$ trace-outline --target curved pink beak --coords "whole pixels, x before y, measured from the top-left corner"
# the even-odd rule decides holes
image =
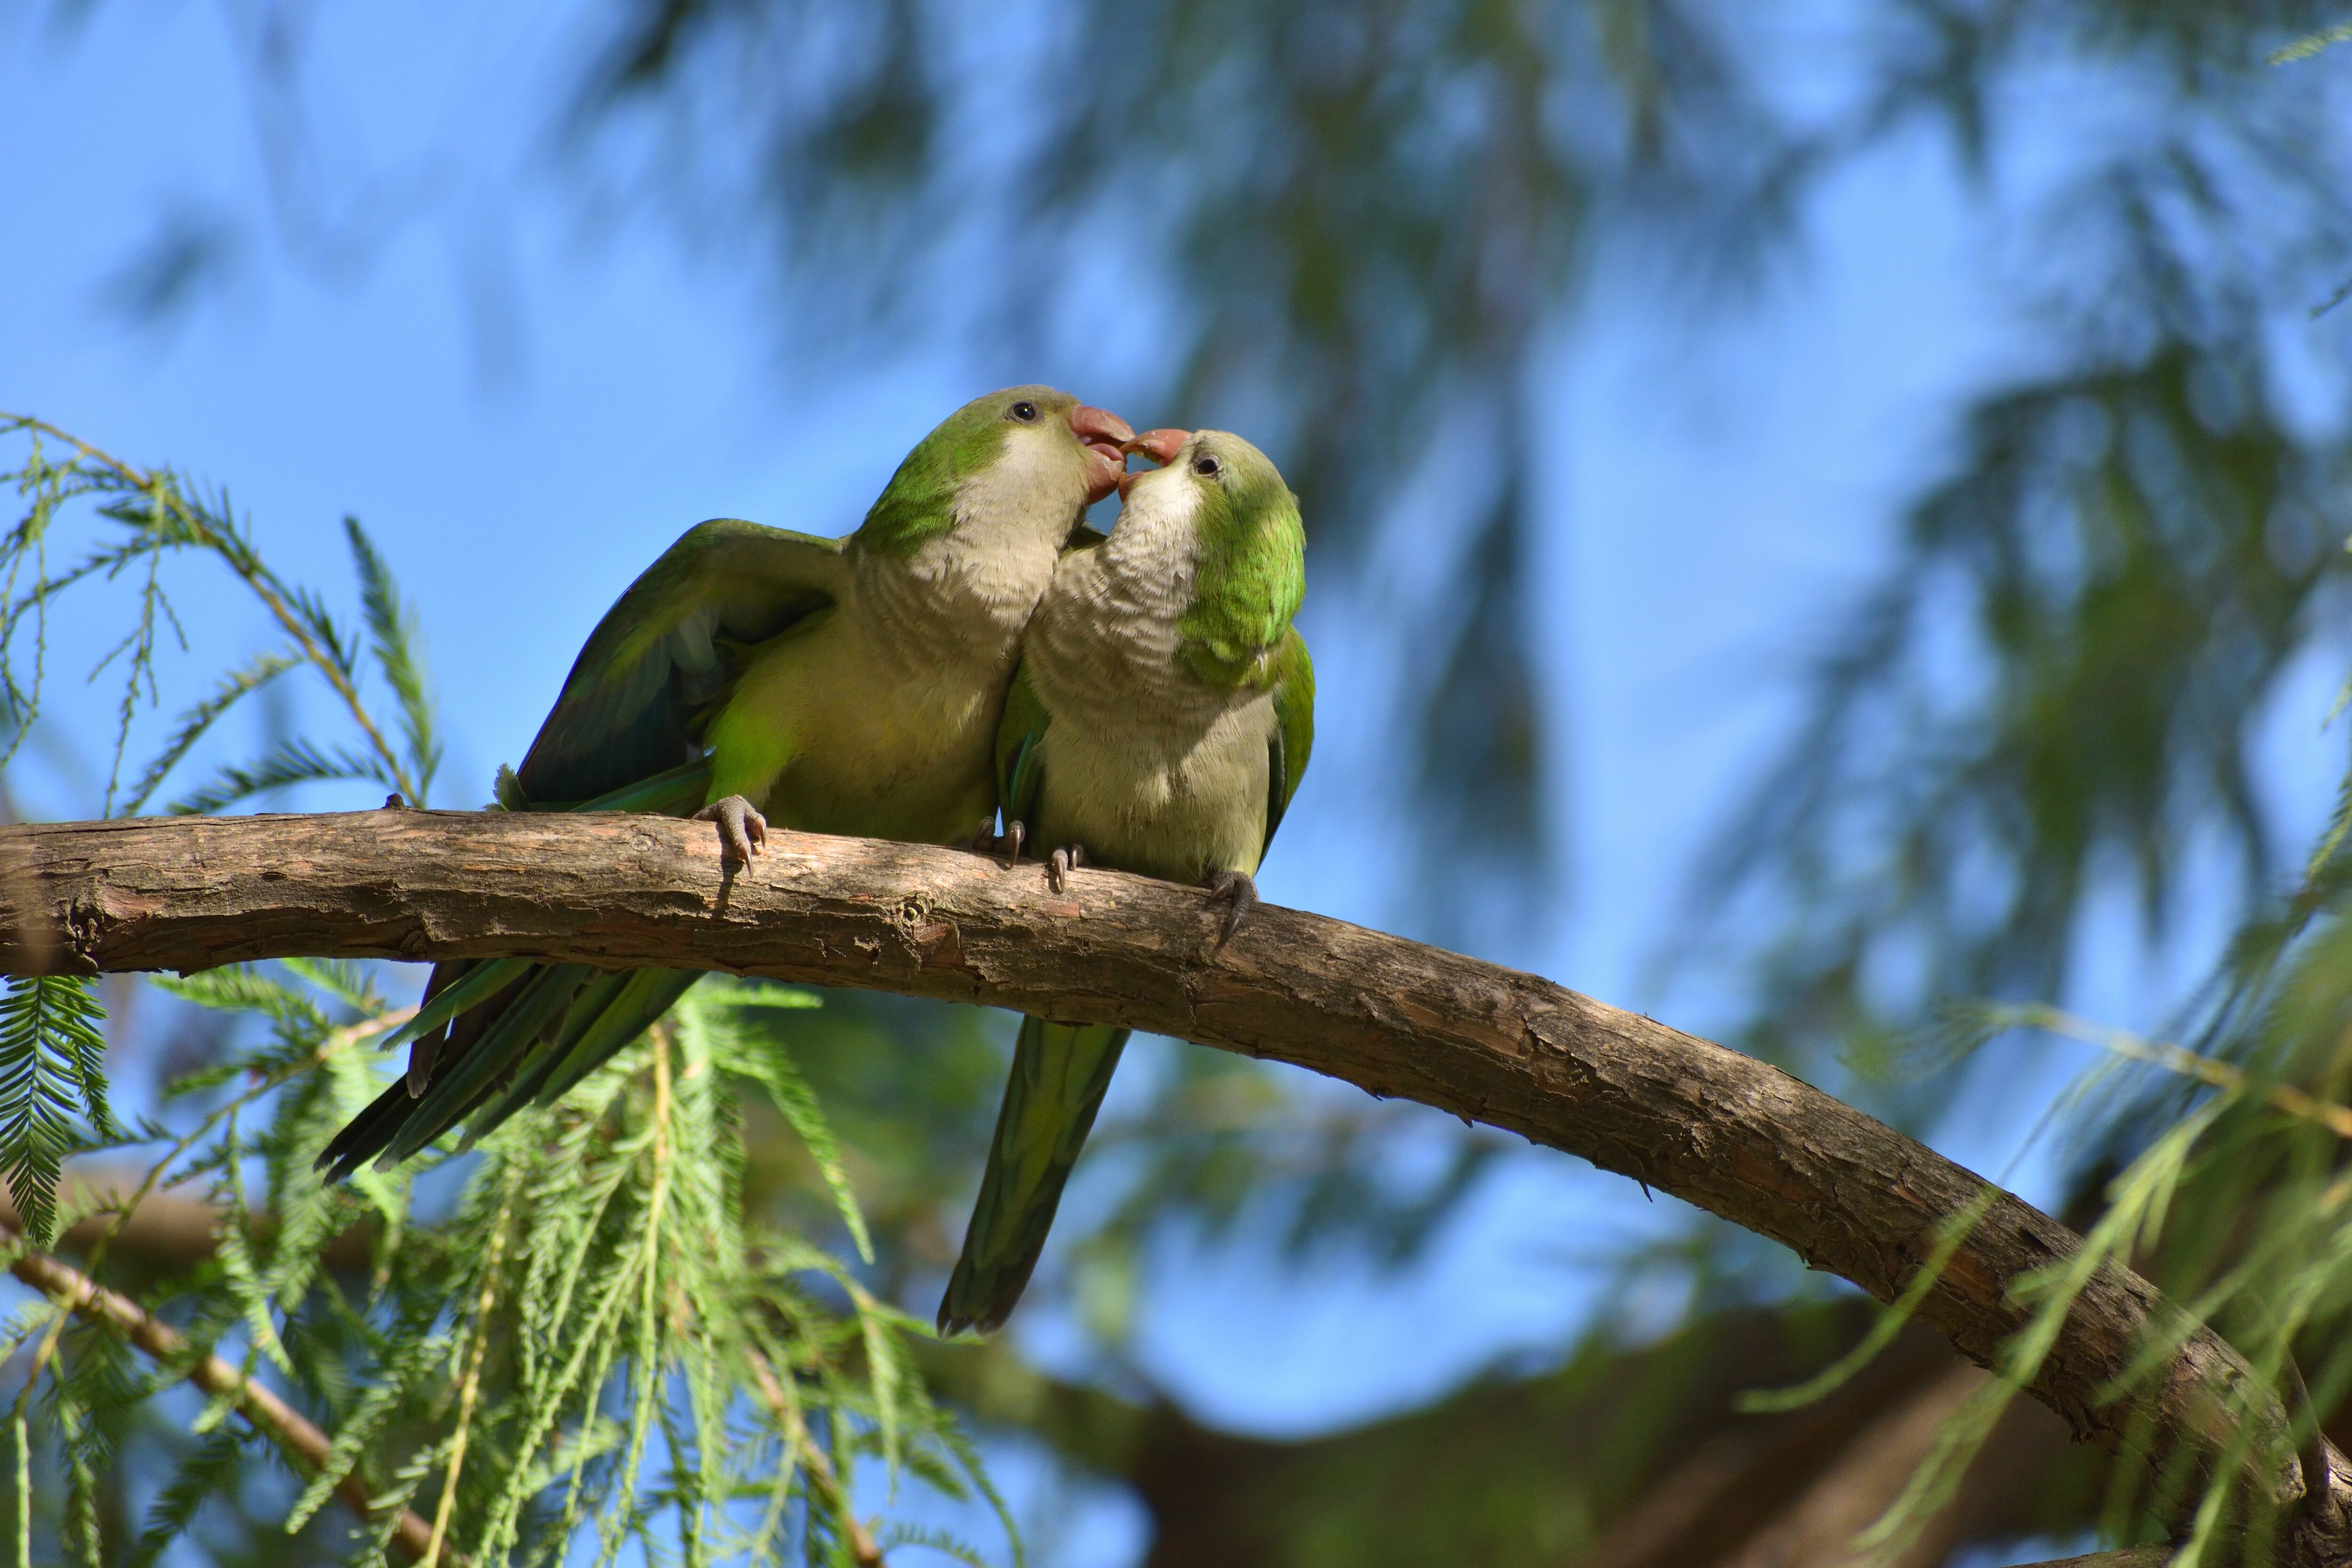
[[[1173,460],[1184,443],[1191,438],[1191,431],[1174,428],[1157,428],[1122,442],[1122,451],[1149,456],[1158,465],[1163,467]]]
[[[1105,497],[1117,488],[1125,466],[1124,444],[1134,438],[1131,427],[1115,414],[1080,403],[1072,409],[1068,420],[1070,428],[1087,447],[1089,456],[1087,500],[1089,504]]]
[[[1172,462],[1184,443],[1190,439],[1191,432],[1182,429],[1163,427],[1151,430],[1122,442],[1121,452],[1147,456],[1161,468]],[[1121,476],[1118,487],[1123,500],[1140,474],[1129,473]]]

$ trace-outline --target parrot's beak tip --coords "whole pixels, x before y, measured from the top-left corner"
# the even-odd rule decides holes
[[[1172,461],[1184,443],[1191,438],[1191,432],[1174,428],[1160,428],[1149,431],[1123,441],[1120,448],[1121,452],[1145,456],[1162,468]]]

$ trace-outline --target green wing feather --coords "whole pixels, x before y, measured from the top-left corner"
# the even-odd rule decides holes
[[[840,601],[849,572],[841,542],[737,520],[707,521],[686,532],[623,594],[597,626],[565,680],[562,693],[516,773],[521,795],[537,807],[579,805],[614,794],[692,761],[698,753],[702,725],[739,668],[745,649],[800,627]]]
[[[840,542],[737,520],[712,520],[688,531],[621,595],[593,632],[520,768],[499,777],[499,804],[509,809],[640,810],[686,816],[703,805],[709,769],[700,755],[702,727],[752,647],[806,627],[841,601],[848,569]],[[644,1030],[698,976],[671,970],[599,977],[583,966],[478,966],[461,962],[436,965],[425,995],[455,1004],[419,1015],[409,1079],[394,1084],[331,1142],[318,1162],[336,1180],[374,1158],[394,1163],[415,1153],[470,1116],[469,1136],[483,1135],[535,1097],[545,1104]]]
[[[1051,714],[1036,692],[1025,666],[1017,668],[1008,693],[996,740],[994,756],[1000,808],[1006,823],[1017,820],[1033,825],[1042,777],[1040,744],[1051,724]]]
[[[1314,671],[1307,646],[1295,626],[1289,628],[1268,664],[1276,723],[1269,741],[1269,786],[1265,844],[1268,848],[1307,765],[1313,741]]]

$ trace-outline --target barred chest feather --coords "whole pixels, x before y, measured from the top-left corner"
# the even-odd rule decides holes
[[[1131,506],[1107,544],[1064,560],[1023,641],[1024,668],[1053,720],[1044,743],[1044,792],[1034,829],[1042,844],[1079,843],[1101,864],[1171,879],[1197,882],[1213,869],[1255,869],[1263,846],[1272,705],[1265,692],[1213,689],[1179,663],[1180,623],[1192,601],[1194,550],[1189,507],[1179,504],[1150,513]],[[1179,503],[1190,500],[1189,487],[1159,487]]]
[[[1062,561],[1024,639],[1024,658],[1040,696],[1055,718],[1094,731],[1128,734],[1134,745],[1162,752],[1180,752],[1197,741],[1218,714],[1234,705],[1234,695],[1210,689],[1179,662],[1180,623],[1192,604],[1195,584],[1194,492],[1188,487],[1155,487],[1150,505],[1129,505],[1108,542]]]
[[[941,666],[1009,668],[1024,627],[1055,572],[1058,541],[1022,510],[1024,499],[1017,488],[974,485],[961,506],[959,526],[904,558],[858,552],[851,562],[852,579],[858,600],[856,620],[866,629],[875,655],[908,672]]]

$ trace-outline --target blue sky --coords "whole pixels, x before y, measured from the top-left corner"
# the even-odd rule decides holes
[[[658,224],[595,225],[543,170],[543,96],[582,45],[567,6],[340,8],[315,16],[316,166],[267,171],[236,39],[251,16],[239,7],[120,0],[61,32],[27,6],[0,11],[0,143],[20,150],[11,244],[0,247],[0,408],[37,415],[131,459],[225,483],[287,575],[348,592],[340,517],[361,517],[418,604],[450,742],[439,804],[486,799],[491,768],[519,756],[586,630],[622,586],[685,525],[730,514],[832,534],[849,529],[905,448],[949,408],[995,384],[1052,378],[1148,426],[1155,411],[1121,400],[1151,356],[1150,316],[1105,310],[1102,338],[1026,364],[955,337],[819,363],[782,353],[757,264],[682,248]],[[1965,395],[2034,363],[2031,325],[2006,313],[1985,217],[1938,141],[1897,140],[1822,188],[1792,259],[1752,304],[1703,309],[1603,259],[1597,286],[1547,353],[1538,406],[1555,454],[1542,476],[1544,528],[1523,589],[1537,605],[1566,896],[1559,921],[1504,955],[1608,1000],[1649,1006],[1643,970],[1683,900],[1688,859],[1780,732],[1807,639],[1883,559],[1905,490],[1931,470]],[[1449,1230],[1428,1266],[1401,1279],[1268,1276],[1259,1263],[1206,1257],[1163,1270],[1138,1350],[1142,1365],[1207,1419],[1271,1433],[1315,1430],[1412,1402],[1500,1354],[1557,1343],[1591,1300],[1580,1256],[1662,1223],[1637,1191],[1566,1158],[1517,1161]],[[1393,829],[1366,785],[1389,761],[1381,703],[1381,595],[1411,593],[1415,562],[1382,559],[1359,595],[1309,590],[1324,706],[1315,764],[1262,881],[1268,898],[1380,925],[1410,925],[1365,848]],[[173,215],[264,214],[219,297],[176,326],[132,329],[108,302],[106,282]],[[2295,822],[2315,816],[2334,775],[2316,725],[2338,673],[2314,664],[2273,723],[2271,783]],[[2012,1152],[2021,1101],[2042,1102],[2082,1058],[2059,1047],[2001,1085],[2002,1106],[1959,1106],[1938,1142],[1957,1158],[1999,1171]],[[264,637],[258,616],[219,584],[191,581],[180,602],[194,645],[178,678],[183,694]],[[113,699],[73,685],[103,642],[95,628],[67,627],[51,717],[81,755],[102,752]],[[2122,958],[2094,967],[2082,1000],[2118,1023],[2149,1024],[2179,987]],[[37,815],[89,811],[88,784],[34,761],[16,785]],[[1117,1562],[1135,1542],[1113,1512],[1083,1528],[1070,1560]],[[1673,1021],[1703,1031],[1733,998],[1679,995]],[[2013,1177],[2029,1196],[2049,1196],[2047,1163],[2029,1160]],[[389,237],[339,254],[381,206]],[[2098,946],[2132,948],[2126,910]],[[1067,1326],[1029,1329],[1050,1357]]]

